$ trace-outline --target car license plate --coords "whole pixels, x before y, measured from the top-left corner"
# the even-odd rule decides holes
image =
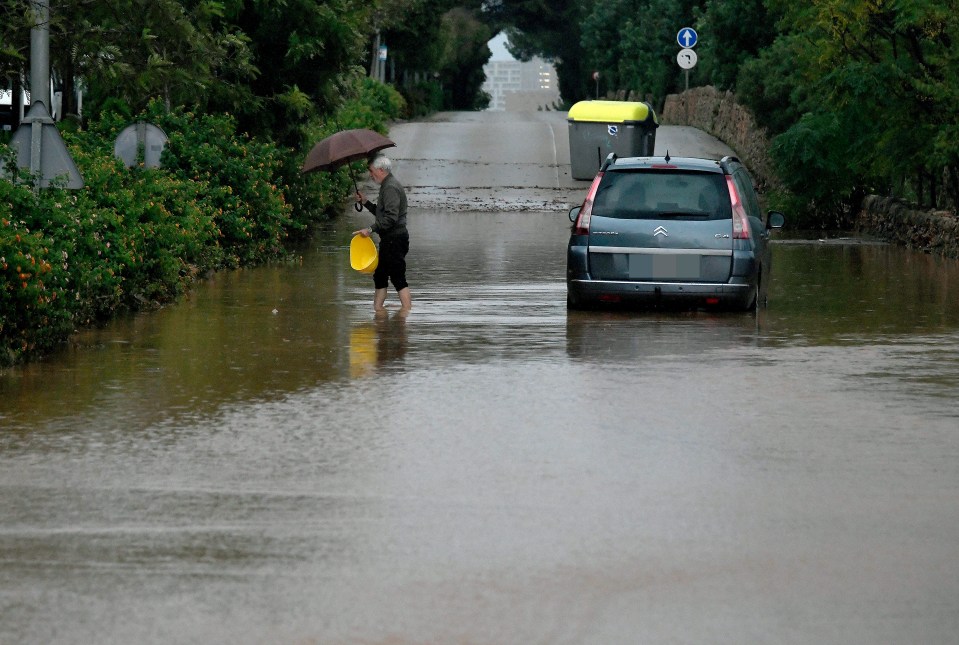
[[[700,256],[687,254],[632,254],[629,258],[629,276],[633,279],[658,279],[675,280],[696,279],[700,278]]]

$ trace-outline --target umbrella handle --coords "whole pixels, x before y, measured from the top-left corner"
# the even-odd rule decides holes
[[[348,165],[348,169],[352,180],[354,184],[354,189],[358,194],[358,188],[355,176],[354,175],[352,167]],[[357,212],[362,212],[363,208],[362,204],[358,202],[354,202],[354,207]]]

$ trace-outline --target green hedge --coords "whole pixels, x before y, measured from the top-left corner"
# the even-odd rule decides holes
[[[387,120],[398,116],[404,108],[403,101],[393,89],[365,80],[357,96],[326,122],[304,125],[305,139],[302,150],[285,149],[238,133],[234,119],[228,115],[195,114],[184,110],[167,111],[157,102],[133,119],[121,106],[114,106],[83,130],[62,134],[84,179],[84,189],[74,191],[56,187],[34,192],[30,176],[14,167],[10,149],[0,145],[0,156],[11,179],[0,179],[0,366],[13,364],[55,350],[79,327],[105,321],[118,314],[174,301],[211,270],[253,265],[287,257],[292,242],[308,237],[311,224],[337,214],[353,188],[346,172],[301,174],[299,168],[313,139],[347,127],[369,127],[385,133]],[[170,137],[159,169],[127,168],[112,155],[116,134],[136,119],[156,124]]]

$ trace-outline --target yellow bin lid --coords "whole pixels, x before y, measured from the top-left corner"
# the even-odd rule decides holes
[[[350,250],[350,260],[352,268],[362,273],[373,273],[377,267],[378,261],[378,255],[376,247],[372,239],[361,235],[356,235],[351,239]]]
[[[568,121],[610,123],[643,122],[651,121],[657,124],[656,115],[649,105],[644,102],[637,102],[598,100],[579,101],[572,106],[568,113]]]

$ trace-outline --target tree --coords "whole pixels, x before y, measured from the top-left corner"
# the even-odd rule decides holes
[[[535,55],[555,64],[561,97],[568,103],[588,98],[592,71],[584,65],[584,51],[581,45],[581,27],[590,7],[587,0],[492,0],[484,6],[486,18],[492,22],[494,32],[504,28],[508,32],[511,52],[517,59],[529,61]]]
[[[624,89],[633,89],[652,96],[657,103],[662,102],[667,94],[682,89],[684,75],[676,61],[676,55],[679,50],[676,36],[680,28],[693,23],[693,9],[699,4],[691,0],[647,0],[639,5],[635,18],[635,26],[622,36],[620,47],[622,56],[621,73]]]
[[[30,42],[29,35],[34,14],[23,0],[0,0],[0,89],[11,89],[11,104],[14,114],[18,115],[21,102],[22,79],[26,70]]]
[[[160,99],[167,105],[185,105],[201,107],[226,103],[233,106],[243,103],[246,97],[246,82],[255,75],[246,37],[223,19],[224,3],[208,0],[186,3],[175,0],[65,0],[51,5],[51,74],[63,88],[65,112],[73,112],[73,82],[81,77],[87,89],[88,100],[94,107],[109,99],[121,99],[137,111],[154,99]]]
[[[622,16],[628,16],[627,20],[631,25],[637,0],[611,0],[607,2],[596,2],[591,11],[584,19],[580,38],[584,55],[584,69],[598,71],[600,75],[599,82],[603,87],[614,89],[625,87],[620,71],[621,49],[610,42],[619,42],[621,25],[624,32],[634,28],[624,26]],[[617,30],[610,39],[611,29]]]
[[[242,7],[231,15],[239,29],[249,37],[254,60],[261,73],[251,82],[251,91],[257,102],[240,113],[242,126],[253,132],[272,132],[280,141],[290,145],[299,145],[299,124],[314,113],[329,113],[340,103],[356,75],[363,72],[359,65],[363,61],[371,29],[369,25],[371,11],[370,4],[356,0],[290,0],[282,2],[254,0],[241,3]]]
[[[461,8],[455,8],[446,13],[442,20],[443,47],[439,70],[444,89],[444,105],[445,109],[462,110],[480,109],[488,105],[489,97],[480,91],[485,79],[483,67],[492,55],[486,44],[492,37],[491,29],[470,12]]]
[[[124,101],[135,112],[157,97],[169,106],[182,105],[205,111],[227,111],[238,115],[242,128],[254,133],[273,135],[284,142],[295,142],[301,121],[313,114],[328,112],[342,101],[344,90],[354,81],[368,41],[370,4],[356,0],[288,0],[281,2],[258,0],[61,0],[51,3],[51,76],[63,90],[65,112],[73,112],[73,82],[78,79],[83,81],[85,106],[89,112],[110,99]],[[0,0],[7,20],[0,27],[0,62],[7,77],[17,77],[24,72],[29,44],[29,0]]]
[[[774,149],[783,164],[795,163],[796,147],[788,143],[802,137],[818,136],[838,125],[845,154],[828,172],[853,178],[847,193],[854,196],[870,190],[899,191],[911,185],[911,197],[921,205],[941,202],[942,176],[953,178],[947,184],[954,204],[959,195],[955,182],[959,145],[945,133],[956,133],[958,120],[956,73],[959,57],[953,45],[959,32],[959,18],[955,1],[944,4],[920,0],[906,0],[894,3],[881,0],[823,0],[813,5],[786,2],[783,8],[785,37],[796,45],[790,64],[796,71],[790,77],[801,82],[817,102],[805,101],[810,114],[784,133]]]
[[[443,47],[441,36],[442,16],[449,10],[450,4],[449,0],[385,0],[380,3],[373,19],[374,23],[381,31],[382,39],[389,49],[390,68],[397,73],[392,82],[402,83],[409,82],[409,74],[431,74],[438,70]]]
[[[758,121],[773,134],[782,133],[801,118],[804,113],[814,109],[823,100],[814,90],[810,71],[806,66],[797,64],[808,47],[805,35],[797,33],[790,33],[778,36],[771,45],[760,51],[755,58],[748,58],[740,65],[734,88],[739,101],[750,109]]]
[[[661,104],[667,94],[682,88],[684,76],[676,63],[677,48],[676,35],[682,27],[694,25],[694,14],[702,5],[701,0],[617,0],[611,3],[594,3],[585,19],[580,43],[586,59],[606,80],[608,90],[633,90]]]
[[[707,0],[704,7],[696,12],[695,24],[699,37],[699,43],[696,48],[699,55],[697,78],[720,89],[734,89],[740,69],[745,62],[754,58],[763,50],[772,44],[777,34],[777,21],[779,16],[768,8],[763,0]]]

